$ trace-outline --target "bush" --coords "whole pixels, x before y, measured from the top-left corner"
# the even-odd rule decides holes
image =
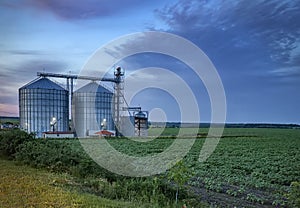
[[[19,146],[19,150],[16,154],[16,159],[29,165],[40,168],[46,168],[51,171],[56,172],[71,172],[73,166],[78,165],[84,158],[77,152],[72,150],[67,144],[63,143],[59,143],[52,140],[33,140],[28,142],[24,143]]]
[[[18,129],[14,129],[16,130],[5,131],[1,131],[0,134],[0,154],[3,156],[5,156],[11,159],[14,159],[16,153],[18,152],[19,146],[29,141],[34,139],[34,134],[29,134],[25,132]]]
[[[57,140],[47,139],[37,139],[24,143],[19,146],[19,151],[15,155],[17,160],[25,163],[34,167],[41,168],[45,168],[53,172],[65,172],[77,177],[81,178],[85,178],[91,176],[102,177],[106,178],[110,181],[114,181],[114,175],[101,167],[92,160],[83,150],[80,146],[71,147],[74,141],[75,144],[77,141],[75,140],[70,143],[61,142]]]

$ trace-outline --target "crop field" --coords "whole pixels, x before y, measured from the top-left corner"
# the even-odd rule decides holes
[[[116,175],[100,167],[87,156],[77,139],[59,140],[50,139],[46,140],[29,139],[26,143],[20,144],[13,155],[14,159],[38,168],[44,168],[54,172],[62,172],[78,178],[77,183],[86,184],[80,186],[82,190],[110,199],[131,201],[143,205],[147,204],[151,207],[180,207],[185,204],[189,207],[292,207],[300,207],[300,129],[231,128],[226,128],[220,142],[211,156],[205,162],[199,163],[198,157],[208,129],[201,128],[193,146],[182,162],[165,173],[145,178],[133,178]],[[137,156],[153,155],[162,152],[174,142],[175,138],[168,135],[176,135],[179,129],[169,128],[164,131],[162,136],[147,142],[139,142],[128,139],[107,138],[107,140],[115,149],[128,155]],[[156,135],[162,129],[151,129],[149,134]],[[176,186],[179,190],[179,202],[175,202]],[[177,139],[189,139],[185,137]],[[96,138],[93,142],[99,142]]]
[[[199,163],[198,160],[200,150],[204,142],[205,138],[201,138],[197,139],[193,147],[183,161],[192,173],[193,171],[193,176],[187,183],[189,187],[199,198],[211,204],[216,204],[220,206],[230,206],[232,205],[250,207],[265,206],[286,206],[290,185],[300,181],[300,129],[233,129],[227,128],[216,149],[206,162]],[[155,140],[149,143],[138,143],[126,140],[119,141],[110,139],[110,143],[120,151],[130,155],[137,155],[142,156],[161,152],[172,143],[173,139],[164,138]],[[200,129],[200,133],[205,134],[208,129]]]

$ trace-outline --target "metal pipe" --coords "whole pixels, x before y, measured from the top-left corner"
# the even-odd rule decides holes
[[[37,76],[48,77],[65,78],[75,79],[79,79],[95,81],[101,81],[116,82],[114,83],[120,82],[120,81],[114,78],[103,78],[86,76],[65,74],[48,73],[42,72],[37,72]]]

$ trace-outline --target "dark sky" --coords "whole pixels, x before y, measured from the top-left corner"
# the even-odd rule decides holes
[[[14,1],[5,0],[0,2],[0,26],[1,30],[0,49],[0,88],[1,92],[0,101],[0,115],[18,115],[18,88],[36,78],[36,71],[44,71],[58,73],[79,73],[88,59],[98,48],[120,36],[137,32],[150,31],[159,31],[172,33],[187,39],[203,50],[214,65],[222,80],[226,95],[227,107],[227,122],[260,122],[283,123],[300,123],[300,1],[284,0],[231,0],[225,1],[217,0],[141,1],[137,0],[119,1],[115,0],[85,1],[34,0]],[[166,68],[177,74],[189,85],[198,101],[202,121],[209,121],[211,113],[209,98],[203,83],[195,78],[195,74],[185,65],[179,61],[163,55],[145,53],[126,59],[119,63],[125,68],[127,75],[144,67],[161,67]],[[161,109],[166,112],[167,120],[180,120],[177,104],[169,94],[156,89],[148,89],[138,94],[134,99],[130,101],[132,105],[139,105],[148,110]],[[159,81],[163,76],[147,71]],[[161,81],[173,84],[172,80],[166,79]],[[154,116],[153,110],[153,119],[160,117]]]

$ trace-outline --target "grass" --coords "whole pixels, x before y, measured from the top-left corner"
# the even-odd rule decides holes
[[[132,203],[112,200],[101,198],[94,195],[68,190],[59,185],[69,180],[68,176],[59,174],[55,174],[25,166],[16,165],[16,162],[0,159],[0,208],[23,207],[65,207],[63,208],[72,207],[108,207],[112,208],[116,207],[136,207],[136,205]]]

